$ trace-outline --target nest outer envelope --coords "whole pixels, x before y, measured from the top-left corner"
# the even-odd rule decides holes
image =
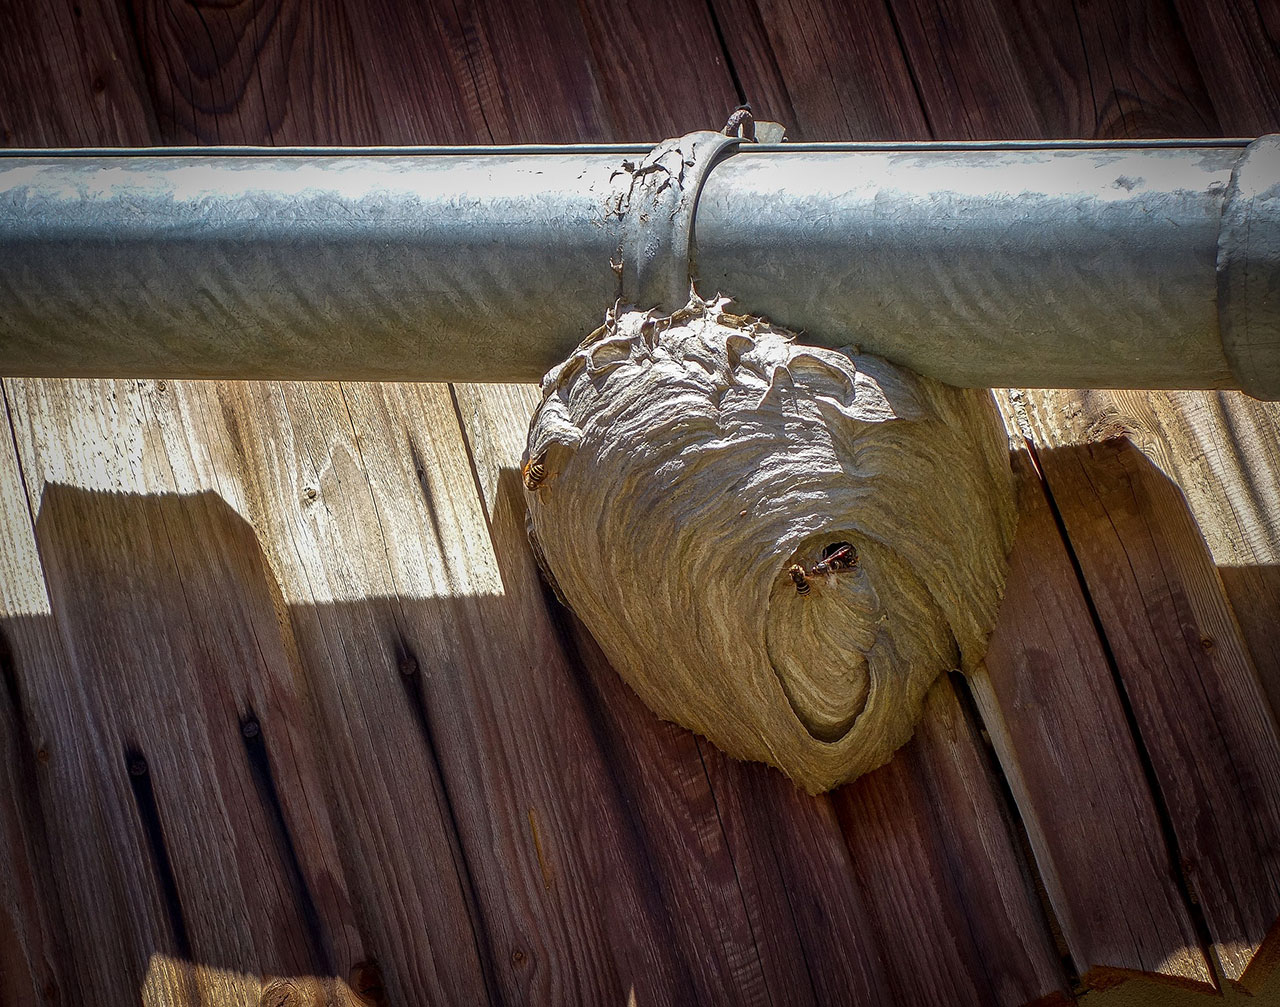
[[[530,535],[557,591],[589,629],[613,665],[653,712],[704,735],[731,756],[774,764],[810,793],[822,792],[877,767],[910,738],[928,688],[943,670],[973,668],[984,654],[1003,590],[1016,518],[1006,435],[988,391],[954,388],[871,356],[798,344],[792,334],[757,319],[726,312],[727,300],[701,301],[698,297],[668,318],[641,311],[616,312],[542,382],[543,400],[532,419],[525,459]],[[788,572],[795,564],[810,572],[838,543],[852,544],[857,563],[837,572],[807,576],[803,594]]]

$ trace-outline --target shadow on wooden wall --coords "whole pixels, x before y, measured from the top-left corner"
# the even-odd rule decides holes
[[[0,715],[11,794],[25,834],[7,836],[22,934],[0,934],[0,952],[20,947],[37,985],[95,990],[97,1003],[153,1002],[378,1003],[427,988],[454,1002],[504,1001],[554,957],[589,958],[618,994],[645,1003],[700,1001],[696,963],[710,927],[701,889],[743,886],[737,861],[703,861],[695,821],[669,817],[662,806],[682,784],[662,777],[696,766],[718,785],[713,816],[738,828],[746,860],[771,854],[796,933],[822,934],[823,947],[779,944],[774,953],[799,955],[820,1003],[853,989],[910,991],[919,961],[964,961],[1009,1004],[1015,989],[1094,989],[1085,1002],[1176,1003],[1207,990],[1076,959],[1091,938],[1049,918],[1074,913],[1094,845],[1087,822],[1071,823],[1110,769],[1066,764],[1065,787],[1038,773],[1027,751],[1062,725],[1001,695],[1001,688],[1036,691],[1028,676],[1061,654],[1024,647],[1035,585],[1014,582],[992,655],[999,668],[974,689],[1017,806],[972,793],[1001,793],[995,762],[982,764],[978,725],[942,679],[917,737],[885,768],[826,798],[806,799],[773,770],[734,763],[690,735],[644,715],[567,612],[551,615],[573,661],[563,700],[566,717],[583,717],[609,768],[606,783],[584,779],[578,733],[565,731],[563,749],[520,731],[520,688],[467,707],[468,655],[482,653],[477,625],[498,641],[519,631],[484,598],[376,599],[319,613],[287,605],[252,527],[213,492],[188,495],[107,493],[48,483],[35,528],[54,615],[14,617],[0,626],[8,703]],[[1249,740],[1178,735],[1179,707],[1221,700],[1185,690],[1180,674],[1209,690],[1224,662],[1249,662],[1221,592],[1193,597],[1207,553],[1171,482],[1126,442],[1053,451],[1040,465],[1084,473],[1079,498],[1057,487],[1052,518],[1069,529],[1091,617],[1112,642],[1108,652],[1165,828],[1175,840],[1198,842],[1212,876],[1181,879],[1201,904],[1192,943],[1257,948],[1259,913],[1273,912],[1278,891],[1257,892],[1247,912],[1204,920],[1222,902],[1223,858],[1258,856],[1249,844],[1276,840],[1230,815],[1249,816],[1253,782],[1212,777],[1235,770]],[[508,785],[496,753],[520,752],[561,796],[553,800]],[[528,828],[517,845],[476,808],[506,801]],[[991,911],[995,901],[1024,899],[1049,867],[1043,909]],[[336,676],[324,646],[364,653],[362,673]],[[1251,993],[1275,986],[1270,951],[1240,978]],[[1202,950],[1174,941],[1145,948],[1151,962],[1178,961]],[[498,493],[513,516],[523,507],[515,470],[502,469]],[[368,618],[369,603],[390,605],[398,632],[390,639]],[[1180,790],[1182,758],[1205,768],[1204,791]],[[1026,514],[1040,484],[1018,461]],[[961,974],[949,1003],[980,1002]],[[524,577],[499,554],[504,585]],[[1199,742],[1218,746],[1196,763]],[[1120,570],[1111,535],[1129,560]],[[26,642],[61,641],[37,651]]]

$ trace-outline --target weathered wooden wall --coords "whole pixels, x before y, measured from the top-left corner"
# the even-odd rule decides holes
[[[984,676],[940,681],[916,738],[883,769],[824,799],[805,798],[775,771],[738,763],[647,713],[603,661],[587,633],[543,591],[526,546],[516,466],[535,392],[529,387],[5,380],[0,440],[0,671],[0,1002],[90,1004],[518,1003],[941,1004],[1103,1003],[1119,993],[1187,1005],[1209,994],[1276,996],[1280,938],[1280,411],[1231,393],[1000,392],[1014,444],[1022,516],[1010,590]],[[1280,7],[1192,0],[924,0],[581,4],[120,0],[0,2],[0,141],[9,146],[194,143],[387,144],[657,139],[717,124],[744,96],[798,139],[1250,135],[1280,128]]]

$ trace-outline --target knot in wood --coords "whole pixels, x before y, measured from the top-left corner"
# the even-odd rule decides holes
[[[732,756],[775,764],[809,792],[820,792],[877,767],[909,738],[928,687],[945,669],[973,667],[984,653],[1004,585],[1015,519],[1006,437],[988,391],[953,388],[870,356],[798,344],[793,334],[696,297],[670,317],[639,311],[616,312],[543,382],[543,400],[532,419],[524,465],[531,538],[557,592],[575,610],[621,675],[658,715],[703,734]]]

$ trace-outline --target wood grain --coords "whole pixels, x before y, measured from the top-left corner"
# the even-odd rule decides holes
[[[969,718],[962,709],[953,681],[943,677],[932,689],[914,738],[885,767],[841,790],[834,797],[849,848],[858,886],[864,893],[880,949],[895,949],[886,964],[899,1003],[981,1003],[1024,1004],[1036,1000],[1065,1002],[1067,984],[1014,834],[1014,828]]]
[[[6,544],[0,551],[0,794],[0,858],[7,868],[0,876],[0,1001],[26,1006],[57,997],[67,984],[66,928],[57,894],[58,870],[62,865],[50,847],[50,833],[57,842],[61,819],[51,825],[46,816],[48,749],[41,744],[45,739],[33,735],[29,705],[38,699],[21,683],[17,653],[33,652],[54,660],[61,650],[50,619],[48,597],[32,529],[15,448],[11,438],[0,445],[0,541]]]
[[[1008,404],[1009,421],[1050,451],[1123,436],[1180,489],[1213,558],[1273,710],[1280,710],[1280,644],[1276,636],[1276,613],[1280,611],[1280,413],[1275,406],[1235,393],[1113,391],[1075,392],[1051,391],[1021,396]]]
[[[162,142],[185,144],[367,144],[376,142],[381,131],[370,86],[355,55],[345,7],[335,3],[320,5],[284,0],[253,4],[210,2],[180,3],[167,0],[151,0],[133,5],[133,24],[148,91]]]
[[[923,139],[930,136],[928,122],[915,95],[912,72],[902,52],[889,8],[880,5],[827,3],[823,0],[712,0],[737,76],[758,117],[783,120],[791,140],[832,140]]]
[[[97,393],[96,406],[69,437],[71,417],[59,388],[18,383],[9,392],[50,599],[67,646],[66,679],[55,683],[25,682],[30,689],[54,687],[84,697],[78,721],[48,725],[92,770],[90,786],[107,804],[95,834],[125,866],[116,908],[121,931],[103,927],[95,943],[123,941],[138,990],[154,953],[175,954],[251,976],[346,972],[364,958],[327,816],[323,783],[298,693],[295,648],[252,530],[214,494],[180,494],[151,430],[134,440],[139,453],[111,458],[94,447],[125,445],[120,428],[147,421],[140,385],[78,386],[76,399]],[[127,921],[159,912],[159,933],[132,933]],[[73,888],[64,914],[92,915]]]
[[[1185,41],[1165,5],[1148,0],[1138,3],[1102,2],[1070,5],[1035,2],[999,3],[992,0],[892,0],[905,51],[916,76],[920,96],[936,137],[950,139],[1155,136],[1176,135],[1214,135],[1218,129]]]
[[[45,911],[26,919],[19,941],[43,960],[27,955],[29,987],[13,991],[20,973],[5,971],[5,994],[40,1003],[45,997],[77,996],[79,990],[93,988],[105,1002],[135,1002],[150,948],[173,949],[174,941],[146,855],[142,830],[133,809],[121,750],[104,762],[99,756],[85,688],[74,670],[52,611],[38,552],[28,500],[10,433],[4,468],[5,544],[3,631],[8,648],[6,674],[10,702],[21,709],[23,724],[14,753],[24,760],[13,768],[23,773],[24,793],[16,794],[28,807],[34,796],[41,807],[53,883],[35,892]],[[39,881],[38,862],[27,859],[26,882]],[[40,821],[28,819],[23,829],[38,842]],[[52,924],[63,930],[58,955],[51,954],[58,933],[46,930]],[[7,404],[16,409],[11,390],[6,389]],[[96,926],[100,918],[114,921],[110,927]]]
[[[1037,475],[1024,453],[1015,455],[1020,521],[1003,609],[987,655],[985,673],[972,677],[975,699],[1025,823],[1036,861],[1073,959],[1086,984],[1101,981],[1117,970],[1146,971],[1210,985],[1213,980],[1193,923],[1174,879],[1159,815],[1103,649]]]
[[[1042,451],[1039,457],[1112,650],[1178,840],[1181,863],[1194,898],[1204,913],[1223,972],[1238,981],[1280,915],[1280,742],[1272,713],[1208,552],[1178,488],[1124,438],[1081,447]]]
[[[142,69],[124,10],[110,0],[50,0],[32,5],[0,5],[0,146],[39,146],[145,145],[156,141],[158,134],[153,113],[145,92]]]
[[[1222,971],[1238,981],[1280,916],[1280,870],[1274,855],[1280,827],[1280,748],[1273,714],[1252,658],[1253,651],[1275,664],[1275,607],[1266,608],[1266,595],[1243,598],[1244,610],[1261,616],[1254,649],[1239,625],[1199,528],[1241,527],[1233,510],[1253,515],[1262,528],[1280,518],[1280,494],[1249,489],[1267,476],[1266,452],[1276,446],[1270,437],[1238,441],[1264,453],[1250,469],[1213,467],[1237,478],[1229,483],[1193,467],[1197,438],[1221,428],[1222,414],[1209,426],[1195,407],[1216,397],[1179,395],[1181,408],[1168,409],[1168,393],[1097,393],[1080,402],[1061,393],[1045,393],[1031,400],[1018,397],[1017,419],[1036,433],[1041,463],[1111,648],[1175,833],[1188,884],[1205,917]],[[1213,518],[1198,525],[1172,475],[1195,491],[1201,510]],[[1194,424],[1175,433],[1162,430],[1161,419]],[[1243,406],[1243,397],[1219,395],[1231,407]],[[1260,409],[1257,403],[1242,410],[1247,415]],[[1090,413],[1100,403],[1106,413]]]
[[[1173,6],[1191,44],[1197,64],[1225,135],[1252,137],[1280,129],[1280,7],[1265,0],[1252,3],[1199,3],[1177,0]]]

